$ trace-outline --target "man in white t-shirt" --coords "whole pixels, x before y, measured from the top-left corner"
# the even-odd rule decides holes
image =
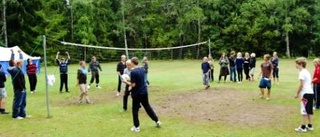
[[[300,70],[299,75],[299,82],[300,80],[299,88],[295,97],[296,98],[301,97],[301,106],[302,122],[301,126],[295,129],[298,132],[306,132],[309,130],[313,130],[312,124],[313,106],[313,99],[314,97],[311,83],[312,83],[311,75],[309,71],[306,68],[305,70],[307,63],[306,58],[300,57],[302,58],[297,58],[295,62],[296,64],[296,68]],[[306,125],[306,123],[308,120],[308,125]]]

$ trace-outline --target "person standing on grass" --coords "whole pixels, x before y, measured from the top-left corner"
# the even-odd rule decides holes
[[[28,64],[26,66],[27,73],[29,81],[30,87],[30,92],[33,93],[34,93],[36,88],[37,82],[37,77],[36,73],[37,69],[37,66],[33,63],[31,58],[30,58],[27,60]]]
[[[249,72],[250,70],[250,56],[248,52],[245,53],[243,68],[244,68],[244,72],[246,77],[246,80],[250,80]]]
[[[6,104],[7,94],[5,87],[5,83],[7,79],[5,74],[2,70],[2,66],[0,63],[0,113],[3,114],[9,114],[9,112],[6,112],[5,108]]]
[[[21,69],[23,65],[23,60],[18,60],[16,63],[17,66],[14,66],[14,60],[10,60],[9,63],[10,67],[8,70],[8,71],[12,77],[12,82],[14,90],[14,93],[13,108],[12,118],[15,119],[19,120],[23,119],[27,117],[25,110],[26,106],[26,99],[27,93],[26,95],[25,79],[24,75]]]
[[[125,68],[126,68],[126,63],[125,65],[126,60],[126,56],[124,55],[121,56],[121,60],[122,61],[118,62],[117,67],[118,81],[117,93],[116,96],[120,96],[121,86],[122,81],[121,80],[121,75],[122,75]]]
[[[94,81],[96,78],[96,88],[100,88],[98,89],[102,88],[99,86],[99,70],[102,71],[101,67],[99,62],[97,61],[95,56],[94,55],[91,59],[91,63],[90,61],[88,72],[90,73],[91,70],[91,75],[92,75],[89,86],[88,87],[89,89],[91,85]]]
[[[264,89],[267,88],[268,90],[268,92],[266,100],[269,100],[270,99],[271,87],[271,75],[273,70],[273,66],[271,62],[270,61],[270,56],[269,54],[265,54],[264,57],[264,61],[261,65],[261,72],[259,76],[261,76],[260,80],[259,89],[260,87],[261,97],[259,98],[263,99],[265,98],[264,95]]]
[[[148,63],[148,59],[145,55],[145,57],[143,57],[142,67],[145,71],[145,78],[146,84],[150,85],[149,81],[148,80],[148,70],[149,66]]]
[[[220,70],[219,79],[219,83],[220,81],[222,76],[224,76],[224,82],[226,82],[227,75],[229,75],[228,64],[229,66],[229,60],[225,53],[222,53],[222,54],[219,60]]]
[[[238,83],[242,83],[243,77],[243,70],[244,58],[243,60],[241,52],[238,52],[237,55],[237,59],[236,57],[235,63],[237,71],[238,77]]]
[[[208,64],[208,59],[209,58],[205,57],[204,56],[203,61],[201,65],[202,73],[203,81],[203,85],[206,87],[203,89],[208,89],[210,87],[209,82],[209,76],[210,70],[211,68],[209,62]]]
[[[313,130],[312,124],[313,106],[313,100],[314,96],[311,83],[312,83],[311,75],[307,69],[306,68],[307,62],[305,58],[302,57],[295,60],[296,66],[296,68],[300,71],[299,74],[299,87],[297,92],[295,96],[295,98],[299,98],[300,95],[301,101],[301,109],[302,121],[301,126],[300,126],[294,130],[298,132],[306,132],[309,130]],[[308,125],[307,123],[308,120]]]
[[[87,71],[85,67],[86,67],[86,65],[85,61],[80,61],[80,68],[78,69],[77,76],[77,86],[81,87],[80,88],[81,93],[80,96],[79,103],[82,103],[82,99],[84,98],[86,99],[86,103],[89,104],[90,104],[90,102],[89,98],[87,94],[88,90],[87,83]]]
[[[273,76],[273,81],[278,84],[279,84],[279,70],[278,65],[279,67],[279,59],[277,53],[278,52],[273,52],[273,58],[272,56],[271,61],[274,67],[273,70],[273,74],[272,72]]]
[[[211,55],[209,55],[208,60],[208,62],[210,66],[209,81],[210,79],[212,83],[214,80],[214,60],[213,60]]]
[[[139,132],[140,130],[140,125],[139,120],[138,113],[140,106],[141,103],[142,105],[149,116],[153,121],[155,121],[157,127],[160,127],[161,123],[158,118],[156,114],[153,110],[149,103],[148,97],[148,93],[147,86],[145,83],[144,76],[144,71],[143,69],[138,67],[138,63],[139,61],[137,57],[133,57],[131,60],[132,64],[132,67],[130,79],[131,81],[124,80],[125,83],[132,87],[131,91],[132,101],[132,113],[133,117],[134,127],[131,128],[131,131],[135,132]]]
[[[314,72],[312,83],[313,83],[314,98],[315,102],[315,109],[320,109],[320,59],[317,58],[313,60],[313,63],[315,67]]]
[[[256,54],[255,53],[251,53],[250,57],[251,55],[249,63],[250,71],[249,70],[250,81],[254,81],[254,75],[256,64]]]
[[[65,88],[66,92],[69,92],[68,85],[68,66],[70,63],[70,56],[68,52],[64,52],[66,53],[68,58],[67,59],[66,61],[63,57],[61,60],[58,59],[60,52],[57,52],[56,59],[55,59],[57,64],[59,65],[60,75],[60,93],[62,93],[63,85],[65,85]]]
[[[126,111],[127,110],[127,106],[128,98],[130,94],[130,90],[131,90],[129,85],[127,83],[125,89],[125,90],[123,98],[123,111]],[[131,72],[132,66],[131,60],[130,59],[126,61],[126,69],[125,67],[123,75],[124,74],[125,74],[129,76],[131,76]],[[129,80],[128,82],[130,82]]]
[[[231,51],[229,59],[230,73],[230,81],[237,82],[236,73],[236,66],[235,62],[236,58],[235,55],[235,51]]]

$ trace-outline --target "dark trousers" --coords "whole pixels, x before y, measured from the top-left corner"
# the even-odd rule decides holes
[[[97,71],[92,71],[92,76],[90,82],[91,85],[94,81],[95,80],[96,80],[96,84],[99,84],[99,72]]]
[[[122,82],[120,76],[118,76],[118,84],[117,91],[120,92],[121,90],[121,86]]]
[[[238,78],[239,82],[242,82],[243,78],[243,69],[241,68],[239,69],[238,67],[237,70]]]
[[[314,87],[314,94],[315,106],[318,110],[320,107],[320,84],[315,83],[313,89]]]
[[[129,87],[130,86],[126,85],[125,90],[125,92],[123,98],[123,109],[126,110],[127,110],[127,106],[128,98],[130,94]]]
[[[214,81],[214,69],[210,69],[209,80]]]
[[[15,118],[19,116],[22,117],[26,117],[25,106],[26,108],[26,91],[24,90],[22,91],[18,90],[20,91],[15,91],[14,94],[13,106],[12,109],[13,113],[12,114],[12,118]]]
[[[69,92],[68,87],[68,74],[60,74],[60,92],[62,92],[63,86],[65,83],[65,88],[66,92]]]
[[[249,80],[250,79],[249,72],[250,71],[249,67],[244,67],[244,71],[246,78],[246,80]]]
[[[139,122],[138,112],[140,107],[140,103],[141,103],[147,113],[152,120],[156,122],[158,121],[158,118],[153,110],[150,105],[148,100],[148,96],[147,94],[145,95],[139,95],[135,97],[132,97],[132,112],[134,125],[135,127],[139,127],[140,123]]]
[[[30,91],[35,91],[37,83],[37,78],[36,74],[31,74],[33,75],[28,75],[29,82],[30,86]]]

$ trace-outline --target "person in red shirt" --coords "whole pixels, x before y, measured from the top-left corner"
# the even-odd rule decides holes
[[[31,93],[34,93],[36,88],[37,82],[37,78],[36,74],[37,68],[36,64],[33,63],[31,58],[30,58],[27,60],[28,64],[26,66],[27,73],[30,85],[30,89]]]
[[[314,92],[315,108],[318,109],[320,108],[320,59],[317,58],[313,60],[313,63],[315,67],[314,72],[312,83],[313,83]]]

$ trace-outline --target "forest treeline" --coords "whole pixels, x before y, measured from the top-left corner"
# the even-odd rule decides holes
[[[255,52],[259,56],[276,51],[282,56],[316,56],[320,55],[320,47],[318,46],[320,42],[320,4],[318,0],[2,0],[2,18],[1,23],[6,25],[2,30],[2,35],[1,44],[4,46],[13,46],[18,45],[28,53],[34,53],[32,54],[42,56],[42,35],[46,35],[48,48],[47,51],[50,56],[54,56],[57,50],[82,53],[82,51],[75,47],[61,45],[57,41],[63,41],[86,44],[107,46],[114,47],[124,47],[125,39],[124,35],[126,35],[127,44],[129,48],[145,48],[168,47],[191,44],[204,41],[211,40],[211,49],[215,57],[218,57],[221,52],[228,52],[232,50],[239,51]],[[207,48],[200,47],[194,50],[195,58],[200,58],[209,52]],[[98,56],[110,56],[112,51],[101,51]],[[161,56],[168,56],[171,54],[164,54]]]

